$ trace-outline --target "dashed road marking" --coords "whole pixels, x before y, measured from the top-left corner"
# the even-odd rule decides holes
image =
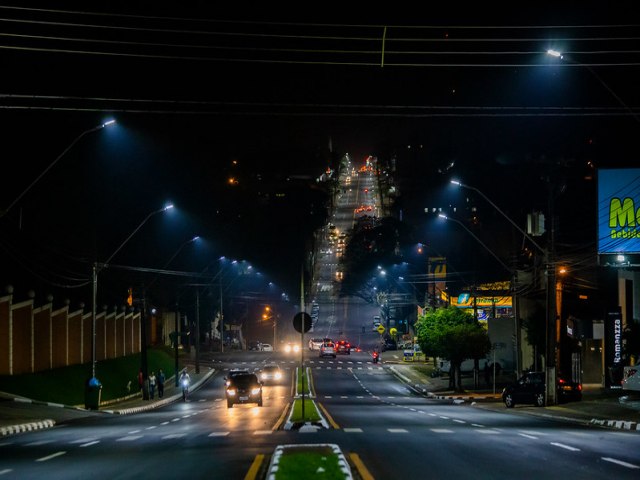
[[[572,451],[580,451],[580,449],[578,448],[563,444],[556,442],[550,442],[550,444],[567,450]]]
[[[344,428],[343,431],[347,433],[362,433],[363,430],[360,428]]]
[[[38,462],[42,462],[47,461],[52,459],[63,455],[67,453],[65,451],[61,451],[44,457],[42,457],[36,460]]]
[[[538,439],[538,437],[535,437],[535,436],[523,433],[521,433],[517,434],[526,438],[533,439]]]
[[[185,434],[187,433],[177,433],[175,434],[171,434],[160,437],[163,439],[174,439],[181,438],[187,435]]]
[[[405,429],[399,428],[390,428],[386,430],[390,433],[407,433],[409,432]]]
[[[446,429],[432,428],[431,431],[435,433],[453,433],[453,431],[448,429]]]
[[[254,432],[254,435],[269,435],[273,433],[273,431],[271,430],[258,430]]]
[[[87,447],[100,443],[98,440],[94,440],[96,441],[91,441],[80,445],[78,446],[82,448]]]
[[[635,469],[639,469],[640,467],[640,466],[623,461],[616,459],[608,457],[602,457],[601,456],[602,460],[620,465],[628,468]]]
[[[229,435],[229,432],[213,432],[208,435],[210,437],[220,437]]]
[[[115,440],[117,441],[134,441],[139,439],[143,437],[142,435],[129,435],[131,436],[122,437]]]

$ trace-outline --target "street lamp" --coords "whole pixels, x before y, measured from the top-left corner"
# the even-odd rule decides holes
[[[69,150],[84,137],[90,133],[100,130],[108,126],[115,124],[116,120],[109,120],[93,128],[86,130],[79,135],[47,166],[18,197],[13,200],[6,209],[0,211],[0,218],[4,216],[25,196],[42,177],[46,175]]]
[[[163,212],[173,208],[173,204],[168,204],[162,208],[151,212],[120,245],[109,257],[104,263],[100,264],[100,269],[98,269],[99,264],[95,261],[92,268],[92,350],[92,378],[95,378],[96,374],[96,309],[97,295],[98,275],[104,268],[108,267],[110,262],[115,256],[128,242],[152,216]],[[142,348],[145,348],[144,341]]]
[[[523,230],[480,190],[474,187],[466,185],[456,180],[452,180],[449,182],[460,187],[475,191],[491,205],[506,219],[528,240],[543,254],[545,260],[546,274],[547,279],[546,286],[546,345],[547,345],[545,358],[546,378],[545,386],[546,392],[546,403],[551,405],[556,403],[555,392],[554,386],[556,382],[555,361],[555,352],[556,348],[555,333],[556,312],[555,297],[555,267],[553,264],[554,259],[555,237],[555,224],[553,216],[553,205],[550,194],[549,209],[549,213],[551,225],[549,241],[549,248],[544,249]],[[516,337],[519,337],[519,326],[516,332]],[[516,324],[519,321],[515,318]]]
[[[626,109],[629,113],[636,121],[636,122],[640,123],[640,119],[632,109],[621,99],[591,67],[590,65],[581,63],[574,60],[569,57],[561,52],[553,49],[547,50],[547,54],[551,56],[570,63],[574,65],[580,66],[586,68],[598,81],[615,99],[622,107]]]

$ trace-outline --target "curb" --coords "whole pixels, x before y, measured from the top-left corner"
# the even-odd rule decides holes
[[[45,420],[15,425],[0,428],[0,436],[6,436],[18,433],[40,430],[51,427],[55,426],[55,421],[50,419]]]
[[[595,425],[614,428],[627,430],[634,431],[640,431],[640,424],[636,422],[619,420],[604,420],[592,418],[589,423]]]

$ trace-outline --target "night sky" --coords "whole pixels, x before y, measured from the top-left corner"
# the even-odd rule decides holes
[[[423,211],[428,207],[456,208],[463,221],[466,196],[449,188],[453,176],[481,190],[522,224],[530,210],[547,208],[549,177],[562,219],[561,241],[587,249],[594,242],[595,202],[593,181],[586,180],[597,168],[638,166],[637,151],[640,57],[640,19],[624,1],[616,10],[598,9],[582,1],[577,8],[546,9],[544,5],[509,10],[451,7],[419,14],[411,9],[389,8],[345,13],[323,4],[323,8],[281,12],[265,6],[244,11],[206,7],[211,2],[193,2],[179,8],[168,2],[118,2],[88,7],[78,3],[2,2],[0,13],[2,176],[0,207],[5,208],[82,133],[113,117],[118,126],[84,135],[0,222],[1,285],[14,284],[21,298],[30,287],[42,293],[82,284],[91,261],[106,259],[149,213],[171,200],[176,206],[174,213],[153,216],[117,257],[122,264],[160,268],[183,243],[198,233],[205,238],[205,254],[186,247],[173,267],[200,272],[222,255],[250,261],[288,290],[295,289],[307,233],[323,223],[323,194],[313,187],[314,179],[346,153],[359,162],[369,154],[396,165],[401,195],[397,204],[418,241],[426,241],[437,252],[445,252],[459,271],[495,270],[495,263],[454,225],[438,223]],[[506,252],[522,240],[475,196],[481,222],[475,231],[492,247]],[[568,52],[562,61],[544,54],[549,47]],[[69,296],[87,297],[88,288],[75,288]],[[234,188],[227,184],[230,176],[240,180]]]

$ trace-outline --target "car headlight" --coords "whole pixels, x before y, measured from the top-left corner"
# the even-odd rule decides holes
[[[267,377],[266,373],[262,373],[261,376],[261,377],[263,380],[267,378]]]
[[[296,353],[300,351],[300,349],[299,345],[295,345],[293,348]]]
[[[287,353],[291,352],[291,347],[290,345],[286,345],[285,348],[285,352]]]
[[[274,377],[276,380],[280,380],[282,378],[282,374],[280,372],[276,372],[278,373],[275,373]]]
[[[228,389],[227,392],[228,395],[231,396],[235,396],[236,392],[236,390],[234,389]]]
[[[259,388],[254,388],[251,390],[251,394],[254,395],[258,395],[261,391],[262,390],[258,387]]]

